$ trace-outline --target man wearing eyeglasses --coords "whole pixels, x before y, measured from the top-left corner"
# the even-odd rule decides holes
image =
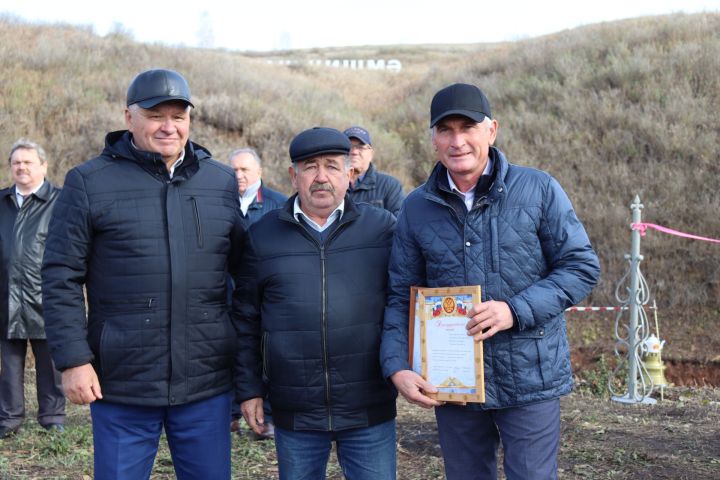
[[[404,198],[402,187],[399,181],[391,176],[377,171],[372,163],[374,152],[369,131],[356,125],[345,130],[344,134],[349,138],[352,145],[350,153],[351,166],[350,181],[350,187],[347,193],[354,202],[364,202],[387,210],[397,216]]]

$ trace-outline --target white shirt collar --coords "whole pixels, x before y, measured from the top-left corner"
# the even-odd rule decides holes
[[[171,179],[173,178],[175,170],[183,163],[185,155],[185,149],[183,148],[179,157],[173,164],[170,168],[168,172]]]
[[[322,232],[335,222],[334,221],[341,217],[344,212],[344,198],[343,200],[330,215],[324,225],[321,226],[306,215],[302,210],[300,205],[299,196],[296,196],[294,203],[293,212],[294,217],[299,221],[302,215],[303,220],[315,230],[319,232]]]
[[[475,192],[475,185],[466,192],[461,192],[455,183],[450,175],[449,170],[447,170],[447,176],[450,189],[453,192],[455,192],[461,195],[466,206],[468,211],[470,211],[474,202]],[[489,157],[485,168],[482,175],[490,175],[492,172],[493,164],[493,160]]]
[[[261,185],[261,179],[259,179],[251,185],[249,185],[244,194],[240,195],[239,198],[241,208],[243,215],[246,215],[250,205],[255,199]]]
[[[36,193],[44,184],[46,180],[43,180],[40,184],[31,191],[28,193],[24,195],[20,194],[17,188],[17,186],[15,186],[15,194],[18,207],[22,207],[22,205],[25,199],[31,195]]]
[[[168,171],[169,175],[169,176],[172,180],[176,167],[177,168],[183,163],[185,155],[185,149],[184,147],[181,151],[179,158],[171,165]],[[134,144],[134,140],[131,139],[131,145],[137,150],[141,150]]]

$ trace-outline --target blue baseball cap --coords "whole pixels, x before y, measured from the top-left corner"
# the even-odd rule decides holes
[[[353,126],[346,129],[343,133],[349,138],[355,138],[361,142],[366,145],[372,145],[370,135],[368,131],[363,128],[359,126]]]

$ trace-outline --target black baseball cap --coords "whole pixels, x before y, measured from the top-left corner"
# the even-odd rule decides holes
[[[349,154],[351,147],[351,143],[348,137],[344,134],[336,129],[324,127],[315,127],[304,131],[295,136],[291,142],[289,148],[289,154],[293,163],[309,159],[316,156],[326,154]]]
[[[460,83],[456,83],[440,90],[434,96],[431,103],[431,116],[430,128],[434,127],[439,121],[448,116],[453,115],[460,115],[465,116],[477,122],[481,122],[486,118],[492,118],[490,104],[484,93],[477,86]]]
[[[174,71],[165,69],[153,69],[141,73],[136,76],[131,83],[128,89],[127,96],[127,106],[134,104],[146,109],[151,108],[161,103],[169,101],[182,101],[193,107],[188,83],[182,75]]]

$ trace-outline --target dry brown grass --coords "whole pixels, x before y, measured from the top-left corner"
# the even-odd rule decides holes
[[[478,84],[488,93],[501,126],[499,144],[513,162],[546,169],[558,178],[573,200],[601,258],[604,275],[589,304],[612,303],[615,284],[627,268],[623,256],[629,249],[629,204],[636,193],[642,196],[645,220],[708,236],[720,238],[719,195],[713,181],[718,178],[720,86],[720,13],[655,17],[596,25],[514,43],[478,45],[405,47],[373,47],[292,52],[297,57],[399,58],[404,64],[403,72],[354,71],[302,66],[268,66],[254,55],[213,50],[171,48],[137,43],[119,33],[101,38],[87,30],[62,26],[36,26],[0,19],[0,144],[7,148],[21,135],[43,143],[51,158],[50,177],[60,184],[67,169],[99,152],[106,131],[124,128],[121,115],[126,86],[138,71],[159,66],[177,69],[189,79],[198,107],[194,114],[193,138],[222,160],[237,146],[248,145],[258,148],[265,161],[265,175],[269,185],[287,192],[287,144],[297,132],[317,124],[343,128],[352,124],[363,124],[373,133],[379,167],[399,177],[408,190],[423,181],[434,162],[427,131],[429,101],[435,90],[455,80]],[[650,233],[643,241],[643,269],[661,308],[679,312],[691,306],[716,314],[720,292],[720,257],[717,246]]]
[[[720,419],[720,390],[708,388],[693,389],[675,388],[666,390],[666,400],[654,406],[618,404],[589,394],[582,388],[561,400],[561,444],[558,461],[560,480],[586,479],[590,480],[617,479],[695,480],[715,478],[720,464],[720,445],[717,441],[717,423]],[[32,371],[26,373],[26,396],[28,403],[28,418],[17,436],[0,442],[0,480],[70,479],[89,480],[93,473],[92,432],[88,407],[69,406],[65,435],[46,432],[35,423],[36,405]],[[399,398],[397,426],[398,480],[442,480],[444,474],[433,411],[419,408]],[[253,442],[246,436],[232,436],[232,479],[277,479],[277,464],[273,441]],[[156,480],[176,478],[166,442],[162,440],[150,479]],[[343,476],[333,453],[327,471],[329,480],[341,480]]]

